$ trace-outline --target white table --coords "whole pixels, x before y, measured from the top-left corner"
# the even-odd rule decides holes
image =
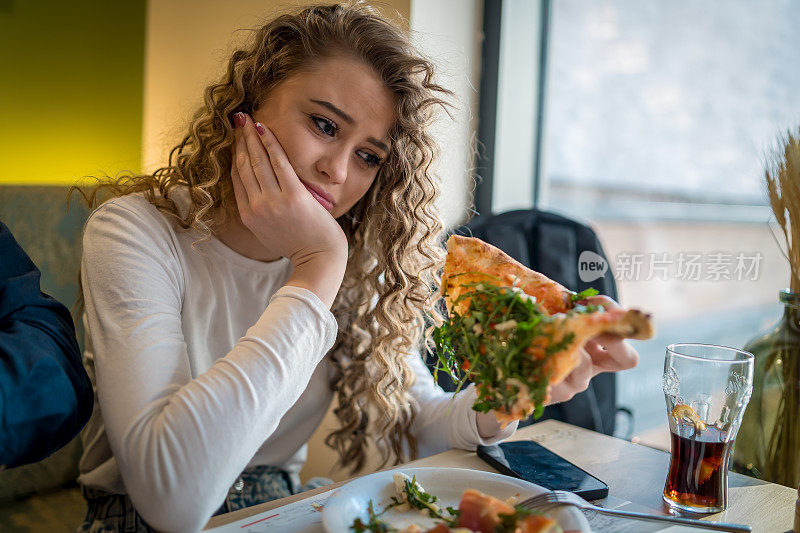
[[[668,453],[556,421],[550,420],[520,429],[511,440],[532,439],[544,445],[607,483],[609,487],[609,497],[599,503],[607,507],[662,514],[668,514],[668,509],[661,498],[669,462]],[[737,474],[731,473],[729,477],[729,508],[722,513],[707,515],[703,519],[747,524],[752,526],[754,532],[786,532],[792,529],[797,490]],[[258,515],[271,510],[314,497],[323,500],[324,494],[340,486],[342,482],[212,518],[205,528],[216,527]],[[460,450],[452,450],[408,463],[402,466],[409,467],[427,466],[468,468],[486,471],[496,471],[471,452]],[[660,528],[646,523],[595,516],[589,521],[595,531],[627,531],[636,532],[655,531]]]

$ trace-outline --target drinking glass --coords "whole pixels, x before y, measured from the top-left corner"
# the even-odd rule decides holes
[[[746,351],[716,345],[685,343],[667,346],[662,383],[666,401],[671,437],[671,451],[670,464],[663,495],[664,501],[670,506],[681,510],[699,513],[723,512],[727,505],[728,465],[733,444],[752,391],[754,356]]]

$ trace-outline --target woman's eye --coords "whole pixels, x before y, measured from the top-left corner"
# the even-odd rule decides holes
[[[335,124],[328,120],[321,117],[312,116],[311,118],[314,122],[316,127],[324,134],[330,136],[334,136],[337,130]]]
[[[333,122],[325,118],[311,115],[310,118],[314,123],[316,128],[323,134],[332,137],[337,133],[338,129]],[[369,152],[360,151],[356,152],[369,168],[379,167],[384,161],[378,156]]]
[[[373,154],[366,152],[359,152],[359,156],[364,160],[368,167],[373,168],[381,165],[383,161],[381,158]]]

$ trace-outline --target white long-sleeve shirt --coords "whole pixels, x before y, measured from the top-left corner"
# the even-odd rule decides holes
[[[231,484],[248,465],[270,465],[298,473],[306,457],[306,444],[324,416],[332,400],[332,371],[328,353],[336,339],[337,324],[333,315],[314,293],[298,287],[283,286],[292,270],[287,258],[267,263],[243,257],[215,239],[198,244],[198,234],[182,231],[140,195],[128,195],[105,203],[90,216],[83,234],[82,279],[87,337],[85,359],[96,393],[95,409],[83,433],[84,453],[80,465],[79,483],[118,494],[128,494],[144,519],[158,530],[191,531],[200,529],[224,500]],[[477,444],[496,442],[513,434],[517,424],[510,425],[490,439],[480,439],[472,404],[476,395],[471,387],[453,397],[436,386],[419,356],[409,359],[417,379],[410,392],[420,409],[413,428],[423,456],[454,447],[473,450]]]

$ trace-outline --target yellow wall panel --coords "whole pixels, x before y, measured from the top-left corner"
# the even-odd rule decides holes
[[[141,170],[142,99],[143,87],[145,0],[114,2],[91,0],[65,2],[60,0],[11,0],[0,3],[0,160],[0,184],[71,184],[84,175],[94,175],[104,172],[114,174],[122,170]]]

